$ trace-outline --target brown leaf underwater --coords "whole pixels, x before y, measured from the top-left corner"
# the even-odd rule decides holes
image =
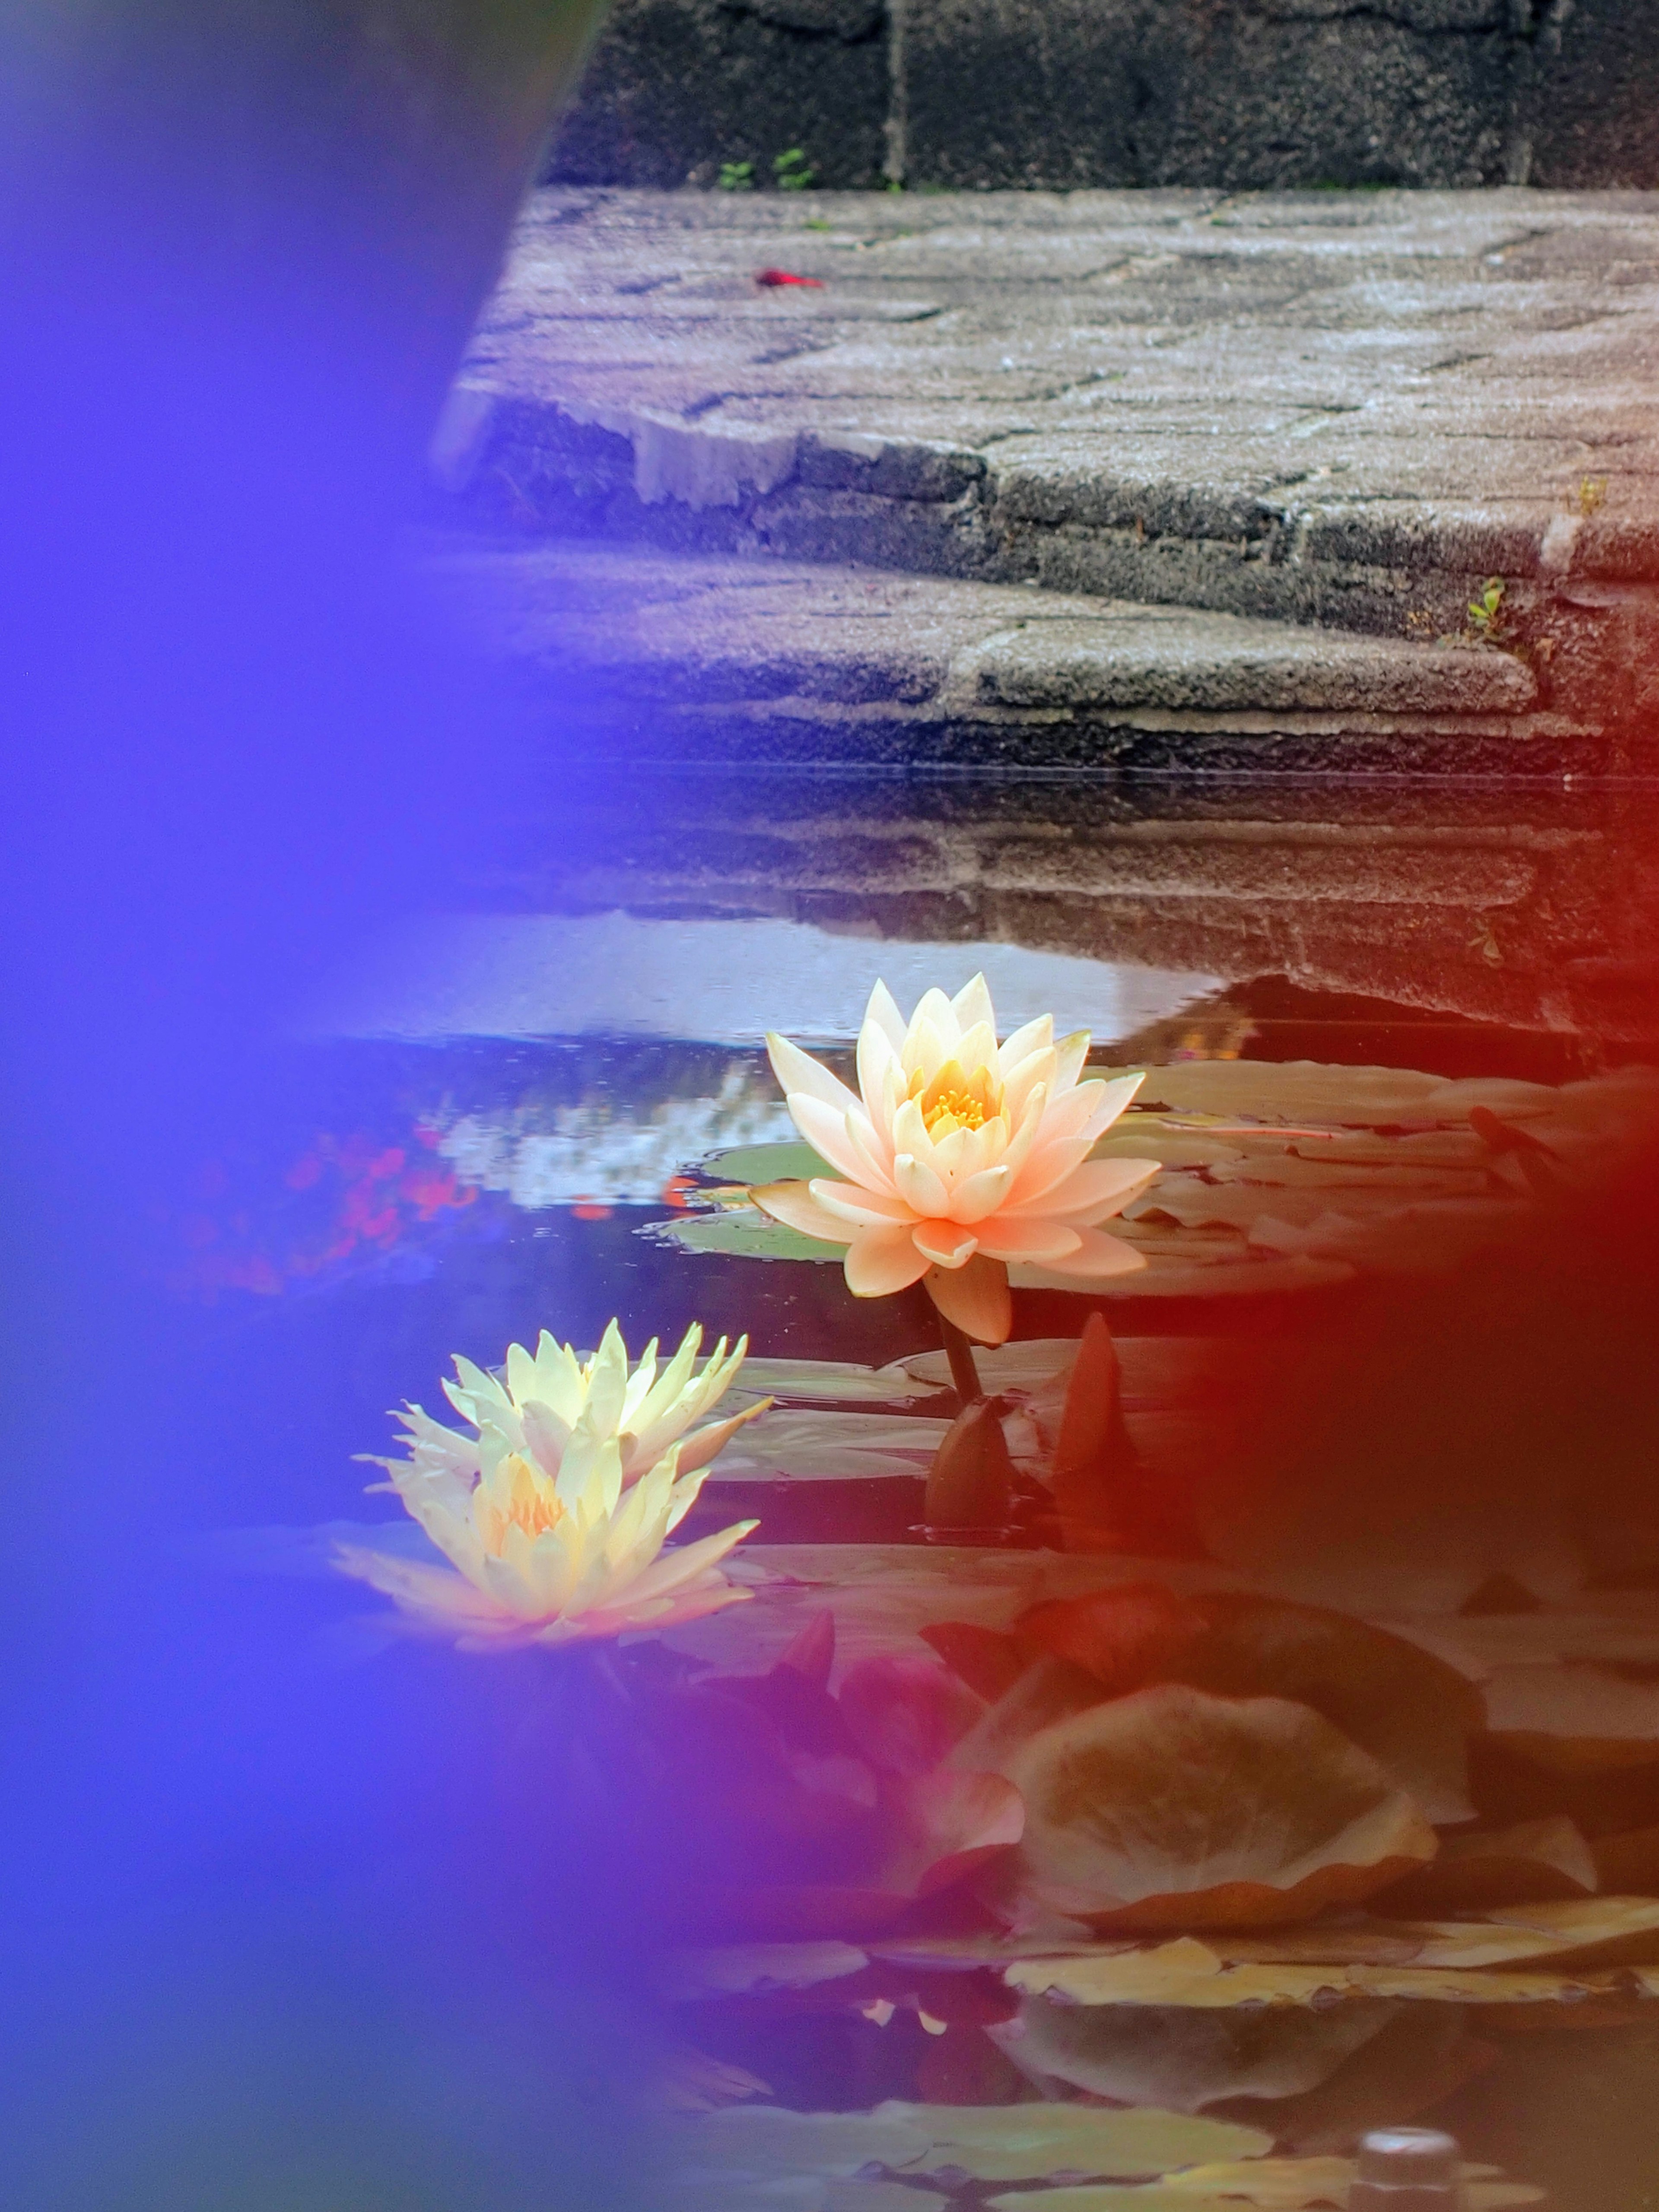
[[[1264,1924],[1306,1918],[1329,1904],[1358,1902],[1434,1856],[1437,1840],[1420,1810],[1376,1761],[1309,1708],[1279,1698],[1224,1698],[1172,1683],[1133,1693],[1042,1728],[1000,1765],[1026,1802],[1026,1832],[1015,1863],[1027,1888],[1045,1904],[1106,1929],[1146,1929]]]

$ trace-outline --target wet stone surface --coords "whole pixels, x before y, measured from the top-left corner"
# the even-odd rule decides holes
[[[1603,733],[1606,757],[1622,759],[1651,726],[1659,615],[1652,310],[1659,298],[1659,212],[1644,195],[1078,193],[907,198],[545,192],[535,198],[438,443],[444,506],[497,528],[644,539],[666,550],[843,562],[1363,632],[1419,644],[1463,634],[1520,657],[1540,707]],[[1468,602],[1496,580],[1495,613],[1471,626]],[[815,284],[757,284],[777,270]]]
[[[1322,631],[1308,625],[836,564],[755,563],[562,541],[531,545],[501,538],[442,546],[431,564],[441,599],[465,611],[469,634],[512,670],[550,737],[566,731],[582,685],[612,755],[807,763],[1000,762],[1011,766],[1405,767],[1414,759],[1510,771],[1601,757],[1604,726],[1541,707],[1534,673],[1520,659],[1498,651]]]

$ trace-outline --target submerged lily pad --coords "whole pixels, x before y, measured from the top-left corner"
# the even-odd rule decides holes
[[[676,2212],[830,2212],[830,2181],[815,2175],[782,2175],[762,2179],[694,2170],[668,2177],[666,2203]]]
[[[1508,1904],[1589,1895],[1597,1887],[1597,1868],[1585,1839],[1571,1819],[1557,1816],[1520,1824],[1501,1832],[1458,1836],[1443,1839],[1440,1852],[1430,1865],[1396,1885],[1385,1901],[1385,1909],[1422,1916],[1481,1909]]]
[[[836,1940],[811,1942],[735,1945],[682,1953],[672,1963],[668,1994],[677,2002],[720,1995],[754,1994],[779,1990],[800,1990],[860,1973],[870,1962],[867,1952]]]
[[[1060,2172],[1114,2178],[1154,2174],[1208,2159],[1247,2159],[1270,2150],[1273,2138],[1255,2128],[1155,2109],[1122,2110],[1049,2103],[979,2107],[924,2106],[890,2101],[878,2107],[874,2118],[902,2123],[927,2136],[929,2148],[911,2170],[924,2172],[953,2166],[981,2180],[1039,2179]]]
[[[1323,2172],[1302,2179],[1262,2180],[1260,2193],[1217,2180],[1217,2170],[1195,2169],[1141,2186],[1074,2186],[1042,2192],[1042,2212],[1235,2212],[1241,2200],[1260,2207],[1261,2212],[1312,2212],[1316,2207],[1343,2207],[1354,2168],[1352,2161],[1338,2159],[1262,2161],[1279,2168],[1296,2166],[1346,2169],[1339,2180]],[[1460,2200],[1468,2212],[1506,2212],[1507,2208],[1540,2202],[1545,2192],[1531,2185],[1504,2181],[1466,2180]],[[1028,2197],[1021,2193],[987,2198],[991,2212],[1034,2212]]]
[[[1414,1644],[1346,1613],[1238,1592],[1178,1597],[1163,1584],[1116,1586],[1036,1608],[1017,1625],[1019,1636],[1097,1674],[1111,1695],[1158,1681],[1179,1681],[1227,1697],[1271,1695],[1310,1706],[1376,1759],[1434,1823],[1456,1823],[1474,1817],[1468,1795],[1467,1743],[1485,1717],[1480,1695],[1458,1670]]]
[[[1179,1685],[1161,1685],[1099,1705],[1047,1727],[1015,1751],[1002,1767],[1025,1799],[1029,1818],[1018,1862],[1031,1893],[1053,1908],[1109,1928],[1190,1928],[1304,1919],[1328,1904],[1359,1901],[1433,1856],[1437,1839],[1419,1808],[1372,1759],[1310,1708],[1279,1698],[1222,1699]]]
[[[975,2179],[1040,2181],[1056,2172],[1122,2177],[1152,2174],[1203,2160],[1250,2159],[1272,2148],[1272,2136],[1249,2126],[1158,2110],[1115,2111],[1073,2105],[1030,2104],[988,2106],[931,2106],[891,2100],[866,2113],[800,2113],[774,2106],[738,2106],[682,2123],[669,2138],[688,2177],[717,2174],[757,2182],[812,2174],[848,2183],[866,2166],[910,2178],[954,2169]]]
[[[1631,1680],[1588,1662],[1552,1666],[1513,1666],[1495,1668],[1485,1686],[1488,1728],[1531,1759],[1561,1771],[1574,1772],[1659,1762],[1659,1684]]]
[[[1315,2206],[1345,2207],[1358,2170],[1357,2162],[1347,2158],[1329,2156],[1217,2162],[1164,2177],[1163,2186],[1185,2197],[1243,2199],[1267,2212],[1304,2212]],[[1463,2165],[1459,2172],[1469,2212],[1500,2212],[1503,2208],[1540,2202],[1544,2191],[1531,2185],[1486,2179],[1498,2171],[1492,2166]]]
[[[1358,2002],[1317,2010],[1303,2006],[1244,2009],[1059,2005],[1027,1998],[1015,2022],[988,2031],[1021,2071],[1046,2087],[1062,2083],[1116,2104],[1137,2106],[1150,2103],[1195,2114],[1230,2099],[1249,2098],[1266,2104],[1304,2094],[1326,2081],[1397,2017],[1397,2008],[1385,2002]]]
[[[908,2184],[889,2179],[857,2178],[848,2180],[831,2179],[826,2185],[825,2212],[942,2212],[951,2201],[935,2191]]]
[[[916,2166],[929,2154],[929,2134],[904,2117],[903,2108],[884,2107],[875,2112],[801,2112],[778,2106],[744,2104],[685,2121],[671,2136],[684,2169],[708,2169],[757,2179],[808,2175],[851,2178],[869,2164],[901,2171]]]
[[[1472,1109],[1480,1104],[1507,1119],[1543,1114],[1556,1105],[1559,1093],[1544,1085],[1502,1079],[1448,1079],[1413,1070],[1300,1061],[1212,1061],[1186,1062],[1148,1068],[1140,1097],[1148,1109],[1158,1106],[1202,1115],[1373,1128],[1399,1125],[1467,1124]]]
[[[869,1413],[787,1409],[760,1414],[724,1449],[713,1470],[718,1481],[763,1481],[787,1478],[839,1480],[924,1475],[949,1426],[942,1420]]]
[[[1188,1936],[1148,1950],[1110,1954],[1090,1952],[1011,1962],[1004,1976],[1010,1988],[1079,2006],[1179,2008],[1212,2011],[1237,2008],[1311,2006],[1339,2000],[1388,1999],[1486,2005],[1534,2004],[1561,2002],[1597,1984],[1580,1971],[1540,1962],[1528,1970],[1427,1963],[1432,1945],[1425,1941],[1418,1960],[1407,1964],[1228,1961],[1209,1944]]]
[[[908,1362],[894,1362],[878,1368],[851,1362],[750,1356],[743,1364],[740,1389],[781,1401],[855,1401],[894,1403],[932,1394],[936,1388],[949,1386],[948,1364],[942,1385],[918,1378]]]

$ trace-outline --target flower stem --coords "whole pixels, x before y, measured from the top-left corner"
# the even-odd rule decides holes
[[[986,1393],[977,1369],[972,1343],[966,1334],[941,1312],[939,1316],[944,1346],[948,1358],[953,1383],[963,1409],[983,1400]]]

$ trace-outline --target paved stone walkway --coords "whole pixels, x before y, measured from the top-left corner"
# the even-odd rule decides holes
[[[514,665],[553,730],[568,724],[580,700],[605,720],[607,750],[655,762],[750,759],[896,763],[920,760],[1055,767],[1404,768],[1456,759],[1463,767],[1526,766],[1530,751],[1584,743],[1584,730],[1538,705],[1535,678],[1507,653],[1356,635],[1198,610],[833,564],[745,561],[564,540],[545,545],[507,540],[444,544],[431,561],[447,598],[495,656]]]
[[[524,531],[641,538],[678,550],[845,562],[1425,641],[1464,629],[1471,592],[1501,579],[1497,642],[1524,656],[1528,705],[1601,732],[1615,754],[1644,738],[1659,701],[1659,195],[1480,193],[808,195],[545,191],[534,198],[440,441],[439,475],[473,514]],[[817,279],[820,289],[756,282],[765,270]]]

